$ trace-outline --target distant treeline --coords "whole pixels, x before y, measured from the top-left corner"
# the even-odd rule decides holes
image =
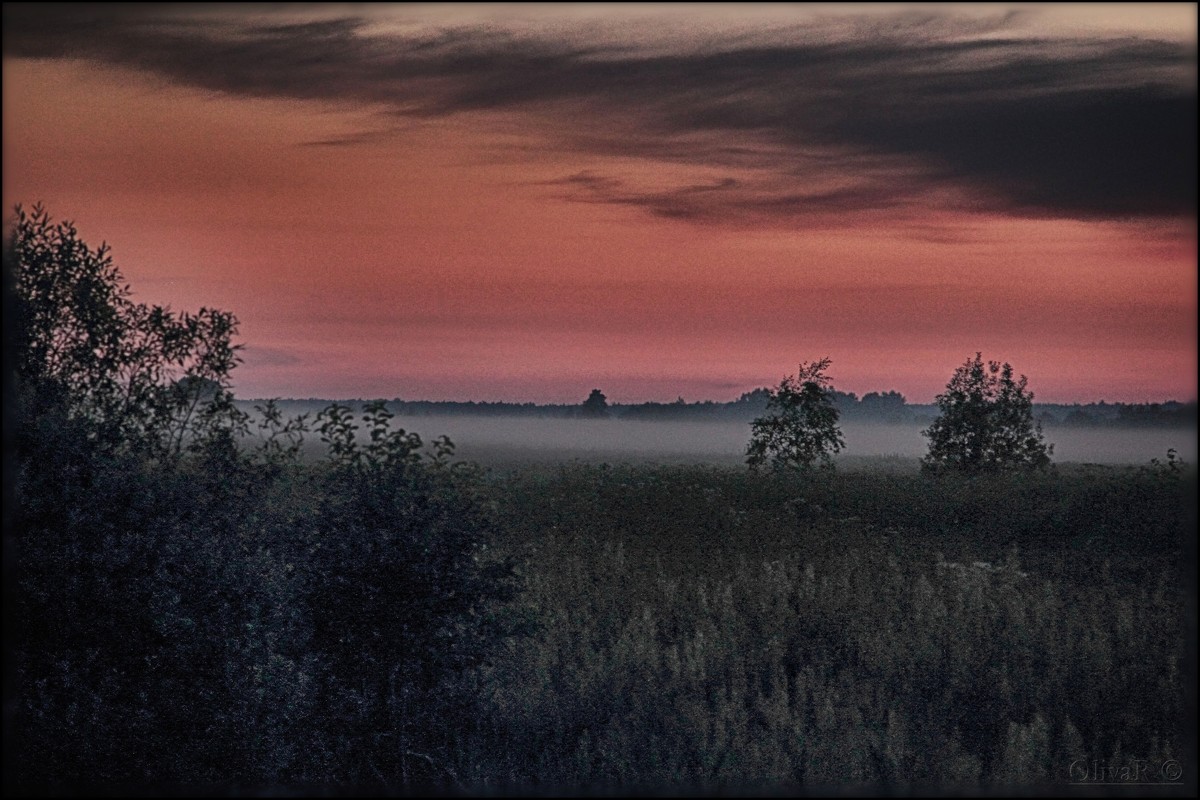
[[[1197,403],[1172,401],[1140,404],[1100,402],[1084,404],[1034,404],[1034,414],[1044,425],[1082,427],[1187,427],[1197,425]],[[607,417],[628,420],[735,421],[749,422],[765,412],[769,390],[761,388],[745,393],[733,402],[697,401],[687,402],[682,397],[671,403],[608,404],[605,409]],[[582,404],[545,404],[498,402],[403,400],[398,398],[388,401],[388,409],[401,416],[503,416],[557,418],[596,417],[594,412],[585,412]],[[938,410],[935,404],[910,404],[898,391],[871,392],[859,397],[855,393],[834,391],[834,401],[845,421],[869,421],[928,425],[938,416]],[[289,413],[315,412],[332,402],[324,399],[281,399],[278,407]],[[366,400],[355,399],[338,401],[358,412]],[[255,401],[241,403],[249,409]]]

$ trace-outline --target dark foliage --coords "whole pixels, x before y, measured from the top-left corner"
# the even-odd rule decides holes
[[[587,418],[605,418],[610,414],[606,397],[600,389],[593,389],[580,408],[580,415]]]
[[[956,370],[944,392],[936,397],[940,415],[924,433],[929,440],[929,451],[922,464],[929,470],[952,470],[978,472],[1012,469],[1040,469],[1049,466],[1053,446],[1044,442],[1040,423],[1035,422],[1032,411],[1033,393],[1028,390],[1026,376],[1014,379],[1011,364],[992,361],[985,364],[978,353]]]
[[[1185,669],[1187,564],[1179,560],[1196,473],[1171,461],[1142,468],[1065,468],[1055,471],[928,475],[913,469],[753,472],[701,467],[580,465],[518,474],[496,489],[512,544],[523,551],[533,600],[548,622],[503,664],[490,726],[505,744],[484,767],[486,775],[513,776],[502,787],[570,793],[692,792],[759,795],[855,793],[916,794],[1072,793],[1080,759],[1107,771],[1154,770],[1173,759],[1189,770]]]
[[[808,469],[819,463],[823,467],[832,467],[832,456],[845,446],[838,424],[839,412],[834,402],[834,392],[824,372],[832,362],[826,358],[810,364],[801,362],[797,375],[785,377],[778,388],[770,391],[766,414],[752,422],[752,437],[747,449],[747,463],[753,470],[768,465],[773,469]]]
[[[1187,428],[1196,426],[1196,402],[1137,404],[1111,404],[1102,402],[1083,405],[1035,404],[1033,410],[1036,418],[1067,425],[1113,428],[1133,426],[1167,428]],[[632,404],[606,403],[609,414],[612,418],[633,420],[728,421],[750,421],[764,414],[771,389],[760,388],[745,393],[734,402],[697,401],[647,402]],[[580,404],[549,404],[490,402],[463,402],[391,399],[387,407],[399,416],[465,416],[480,417],[571,418],[579,415]],[[897,391],[871,392],[859,399],[853,393],[834,392],[832,398],[842,421],[930,424],[937,412],[937,405],[911,404]],[[329,405],[329,399],[280,399],[278,408],[299,411],[316,411]],[[356,410],[361,410],[364,400],[339,401]]]
[[[160,458],[175,456],[185,449],[231,447],[246,418],[232,403],[228,377],[239,360],[233,340],[238,324],[233,314],[203,308],[195,315],[134,302],[105,244],[93,250],[80,240],[71,222],[53,223],[46,210],[36,205],[29,215],[18,206],[5,255],[14,275],[16,377],[23,417],[56,408],[70,418],[85,421],[87,436],[107,452],[125,450]]]
[[[250,418],[232,405],[229,378],[236,361],[235,319],[222,311],[181,314],[133,303],[105,247],[90,251],[68,223],[53,224],[40,207],[28,216],[18,210],[5,256],[14,278],[17,330],[15,635],[12,642],[14,714],[6,788],[15,791],[134,791],[244,787],[340,787],[387,791],[456,788],[455,736],[474,717],[471,678],[507,631],[495,609],[514,594],[511,567],[486,549],[495,526],[478,497],[470,467],[451,463],[453,444],[440,438],[428,455],[420,437],[392,429],[382,402],[365,406],[366,441],[361,443],[354,415],[335,405],[317,419],[329,458],[309,465],[299,458],[308,419],[286,419],[273,402],[258,407],[259,445],[244,446]]]

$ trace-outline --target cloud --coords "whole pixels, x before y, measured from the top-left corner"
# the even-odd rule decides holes
[[[576,202],[623,205],[642,208],[661,218],[712,222],[733,225],[756,225],[764,219],[788,219],[796,223],[821,224],[847,212],[892,210],[908,202],[906,194],[899,189],[876,186],[805,192],[783,190],[764,181],[752,183],[728,177],[697,184],[684,184],[663,190],[637,188],[624,180],[587,171],[553,180],[537,184],[565,189],[560,198]]]
[[[634,157],[693,169],[673,187],[647,187],[626,176],[593,171],[566,177],[561,185],[568,200],[636,206],[663,217],[711,221],[781,220],[790,223],[853,211],[894,212],[927,204],[1028,216],[1144,219],[1194,216],[1196,208],[1196,58],[1194,44],[1129,38],[1034,38],[1013,34],[1012,24],[1032,12],[967,18],[939,11],[814,18],[801,25],[743,26],[728,34],[650,42],[632,26],[585,24],[506,29],[499,24],[382,28],[375,19],[326,10],[319,19],[296,20],[268,9],[242,15],[228,8],[200,12],[177,7],[50,7],[7,4],[4,9],[4,52],[11,57],[77,57],[146,70],[183,85],[234,94],[382,105],[398,120],[501,111],[523,113],[547,146],[585,155]],[[363,131],[320,145],[352,146],[386,139],[387,131]]]

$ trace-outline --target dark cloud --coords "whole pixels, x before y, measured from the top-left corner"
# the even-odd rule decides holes
[[[302,147],[349,147],[383,141],[394,138],[396,131],[387,129],[381,130],[369,130],[359,131],[340,136],[303,142]]]
[[[704,182],[647,190],[617,176],[581,173],[564,180],[569,199],[639,206],[664,217],[687,219],[793,218],[853,210],[900,208],[937,195],[940,203],[1026,215],[1103,218],[1191,216],[1196,210],[1196,102],[1194,46],[1136,39],[1026,39],[1003,35],[1010,17],[964,21],[946,13],[898,14],[884,19],[835,20],[735,36],[667,51],[589,37],[585,27],[557,36],[510,33],[494,27],[461,27],[417,35],[379,34],[365,20],[351,16],[296,22],[261,7],[240,22],[235,9],[200,14],[185,7],[64,6],[7,4],[4,8],[4,51],[9,56],[84,58],[148,70],[179,83],[234,94],[385,104],[398,116],[436,117],[487,110],[523,110],[537,118],[549,145],[586,153],[634,156],[726,173]],[[379,140],[380,132],[368,131],[320,144],[351,145]]]
[[[661,218],[701,221],[731,225],[760,223],[765,219],[785,219],[809,225],[819,221],[831,221],[839,214],[851,211],[871,211],[896,208],[908,202],[907,192],[898,188],[867,186],[812,192],[783,191],[776,185],[749,183],[728,177],[701,184],[686,184],[663,190],[637,188],[627,181],[585,170],[556,180],[539,182],[538,185],[559,187],[565,190],[560,197],[576,202],[612,204],[639,207]]]

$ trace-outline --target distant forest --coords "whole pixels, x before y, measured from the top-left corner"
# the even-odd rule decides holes
[[[404,416],[506,416],[564,418],[588,418],[605,417],[624,420],[739,421],[749,422],[765,412],[769,390],[761,388],[745,393],[733,402],[696,401],[687,403],[682,397],[672,403],[650,402],[636,404],[604,403],[598,407],[594,396],[575,404],[550,404],[491,402],[463,402],[393,399],[386,404],[393,413]],[[1034,404],[1035,417],[1044,425],[1083,427],[1188,427],[1197,425],[1197,405],[1196,401],[1134,404],[1099,402],[1084,404]],[[937,417],[938,410],[935,404],[911,404],[898,392],[870,392],[860,398],[856,394],[834,391],[834,401],[844,421],[929,424]],[[330,403],[325,398],[283,399],[276,404],[285,412],[317,411]],[[358,412],[366,401],[358,399],[338,401]],[[241,401],[248,411],[256,401]]]

